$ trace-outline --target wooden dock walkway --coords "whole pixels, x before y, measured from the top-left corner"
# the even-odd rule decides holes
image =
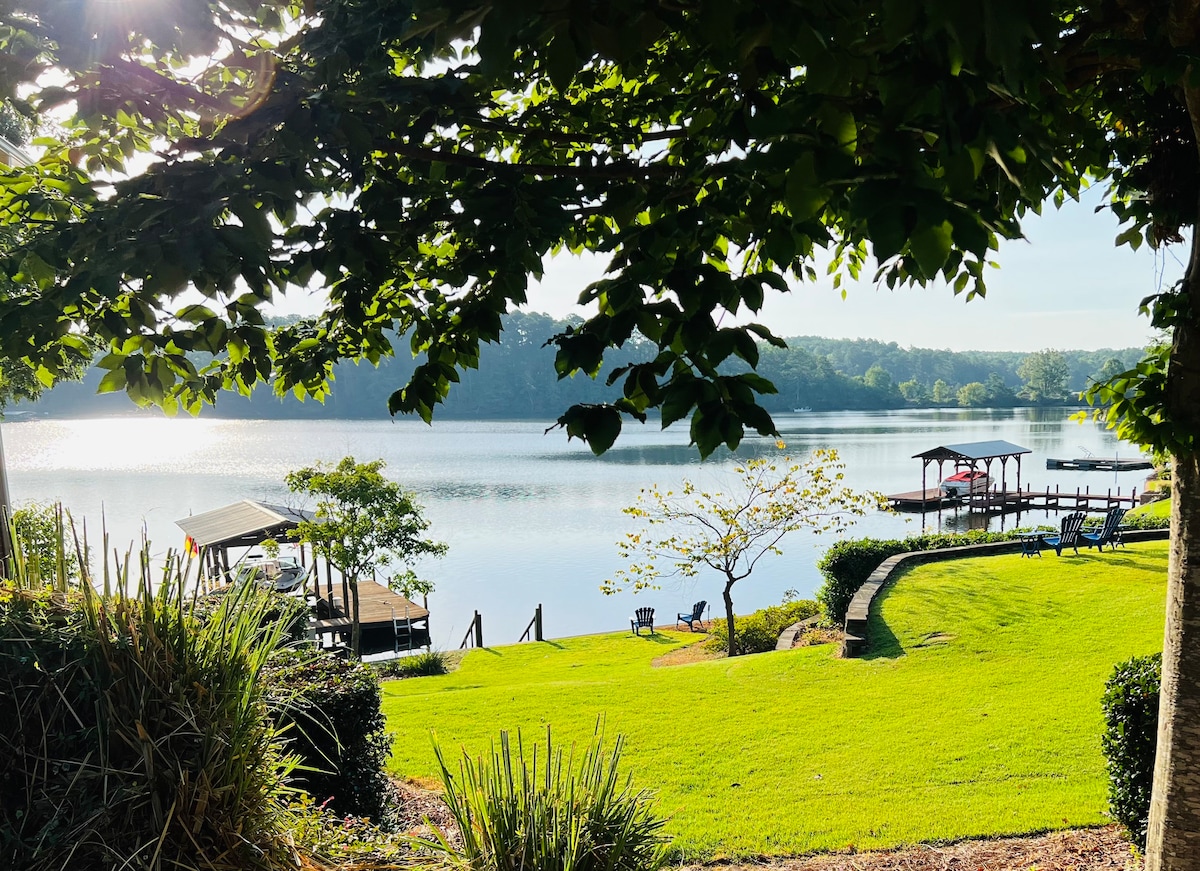
[[[1022,511],[1034,509],[1104,511],[1115,505],[1134,507],[1138,504],[1136,487],[1124,495],[1121,489],[1091,492],[1090,487],[1077,488],[1073,491],[1058,488],[1037,490],[1028,487],[1023,490],[993,490],[964,497],[946,498],[936,489],[917,490],[887,496],[890,507],[898,511],[925,511],[951,507],[959,507],[973,510],[997,512]]]
[[[409,649],[428,645],[430,641],[428,623],[430,611],[374,581],[360,581],[358,585],[360,615],[364,652],[381,652],[393,650],[398,644],[400,649]],[[352,621],[342,600],[340,587],[335,587],[336,596],[332,602],[323,598],[318,606],[318,618],[315,622],[317,637],[330,636],[344,640],[348,639]]]
[[[1145,459],[1128,459],[1089,457],[1066,460],[1062,459],[1046,459],[1046,468],[1050,470],[1105,471],[1113,472],[1147,470],[1153,469],[1153,463]]]

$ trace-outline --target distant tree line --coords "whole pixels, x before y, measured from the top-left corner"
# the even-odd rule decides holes
[[[1140,348],[1095,351],[969,352],[912,348],[877,341],[798,337],[788,339],[788,349],[762,346],[759,372],[775,383],[779,394],[764,398],[769,411],[893,409],[907,407],[996,407],[1071,403],[1090,380],[1130,368],[1143,356]],[[554,419],[573,403],[611,400],[615,389],[604,385],[607,372],[652,352],[635,337],[620,356],[615,354],[597,379],[556,379],[553,365],[555,350],[545,342],[568,324],[542,314],[517,312],[507,316],[501,342],[484,347],[479,370],[467,371],[440,413],[444,417]],[[332,395],[323,405],[259,390],[251,396],[223,395],[206,416],[237,418],[384,418],[389,394],[404,383],[415,364],[411,359],[398,357],[375,366],[346,363],[336,366]],[[59,416],[122,413],[132,408],[126,395],[95,393],[102,373],[93,370],[79,383],[59,384],[35,402],[21,402],[14,410]]]

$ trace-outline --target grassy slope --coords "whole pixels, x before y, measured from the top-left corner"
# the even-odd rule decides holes
[[[609,734],[623,732],[628,740],[625,761],[639,783],[657,789],[677,849],[686,857],[795,853],[855,846],[861,848],[1099,823],[1105,820],[1105,782],[1099,745],[1101,688],[1115,661],[1160,647],[1166,565],[1166,544],[1150,543],[1118,552],[1032,560],[1003,556],[933,564],[910,572],[887,594],[874,631],[884,642],[868,660],[836,660],[829,646],[653,669],[651,659],[688,639],[686,632],[650,639],[617,634],[472,652],[454,675],[385,684],[385,708],[391,728],[400,732],[392,765],[404,775],[431,775],[436,770],[426,730],[434,727],[450,758],[460,745],[478,754],[502,728],[522,729],[527,740],[539,738],[549,722],[558,741],[585,741],[602,714]]]
[[[1128,516],[1149,516],[1161,518],[1169,518],[1171,509],[1171,500],[1168,498],[1137,507],[1131,510]]]

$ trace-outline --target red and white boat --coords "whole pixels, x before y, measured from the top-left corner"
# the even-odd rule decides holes
[[[964,470],[946,478],[940,483],[940,492],[947,497],[960,497],[972,494],[986,493],[991,483],[991,479],[984,471],[974,470]]]

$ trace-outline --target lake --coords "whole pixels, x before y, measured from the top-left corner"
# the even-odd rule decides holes
[[[728,478],[733,460],[727,452],[702,464],[687,443],[687,428],[628,425],[616,445],[603,458],[536,421],[440,421],[429,427],[418,421],[281,421],[186,419],[139,415],[96,419],[42,419],[2,424],[13,503],[59,500],[86,523],[94,544],[103,518],[113,545],[123,550],[146,529],[155,554],[182,547],[183,535],[173,521],[245,498],[304,507],[283,483],[287,471],[320,461],[385,459],[388,474],[418,494],[432,523],[430,535],[449,543],[449,555],[418,567],[437,586],[429,601],[435,645],[457,648],[476,609],[482,612],[486,644],[513,643],[542,602],[548,638],[623,628],[635,607],[653,605],[661,622],[703,598],[719,611],[721,582],[715,574],[634,595],[603,596],[597,586],[621,567],[615,543],[630,526],[622,511],[647,485],[675,486],[685,477],[712,487]],[[1022,462],[1022,482],[1041,488],[1141,489],[1146,472],[1092,473],[1045,470],[1046,457],[1133,456],[1138,452],[1095,424],[1071,422],[1065,408],[803,413],[776,416],[789,452],[797,455],[818,447],[837,448],[846,464],[846,479],[853,487],[890,493],[920,489],[922,464],[911,456],[942,444],[1004,439],[1033,450]],[[739,613],[777,602],[788,589],[809,597],[822,581],[814,564],[831,542],[799,532],[784,541],[784,556],[766,558],[733,592]],[[921,515],[877,513],[862,519],[850,535],[896,537],[921,531]],[[924,518],[931,528],[966,529],[968,513],[951,511]],[[742,453],[775,452],[774,439],[747,438]],[[1057,523],[1056,515],[1035,511],[1020,517],[1021,524]],[[1015,516],[991,518],[992,528],[1016,525]],[[936,484],[936,464],[931,466],[929,486]],[[1014,465],[1009,463],[1008,484],[1014,485]]]

